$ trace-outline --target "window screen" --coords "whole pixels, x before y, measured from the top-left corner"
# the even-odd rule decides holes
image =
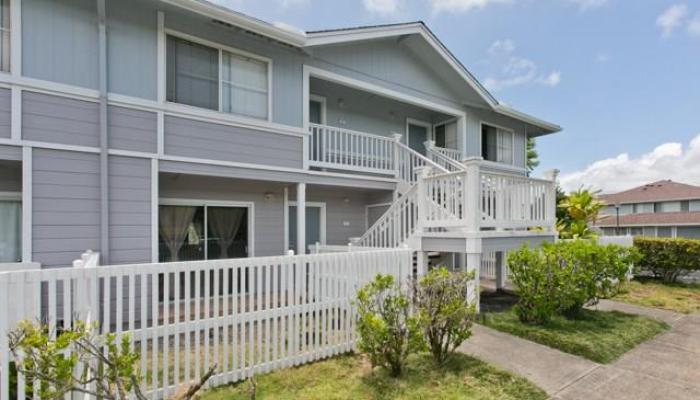
[[[167,81],[166,88],[168,101],[216,110],[219,109],[218,96],[219,50],[175,37],[169,36],[167,40],[167,58],[166,65]]]

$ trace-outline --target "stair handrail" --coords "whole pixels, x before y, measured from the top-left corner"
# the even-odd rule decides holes
[[[417,199],[418,193],[418,185],[414,184],[410,189],[401,195],[390,206],[372,225],[362,236],[354,240],[353,246],[368,247],[396,247],[400,245],[413,234],[418,225]],[[375,241],[379,241],[378,239],[382,233],[380,228],[387,226],[386,222],[392,219],[396,215],[396,211],[402,208],[411,207],[416,209],[404,214],[408,219],[400,225],[409,231],[403,234],[395,231],[391,237],[387,237],[385,241],[388,246],[377,246],[377,243],[370,243],[374,234]],[[400,237],[406,237],[402,241]]]
[[[424,144],[426,148],[427,153],[432,157],[434,162],[441,165],[444,164],[446,169],[450,172],[462,171],[466,170],[464,166],[460,161],[453,158],[447,155],[443,150],[448,150],[435,146],[433,141],[426,141]]]

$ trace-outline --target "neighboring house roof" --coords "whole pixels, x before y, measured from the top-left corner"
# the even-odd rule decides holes
[[[600,195],[600,199],[610,205],[618,204],[652,202],[681,200],[700,199],[700,186],[689,185],[669,180],[662,180],[637,187],[617,193]]]
[[[700,225],[700,212],[666,212],[662,213],[651,213],[629,214],[619,216],[619,226],[645,226],[668,225],[674,226],[677,225]],[[615,215],[604,215],[598,219],[594,225],[600,227],[617,227],[617,220]]]
[[[279,24],[271,24],[261,20],[203,0],[160,0],[166,3],[172,4],[199,14],[225,22],[258,33],[287,44],[301,48],[317,46],[416,34],[420,36],[434,48],[441,56],[476,92],[494,112],[522,121],[540,129],[542,134],[557,132],[561,130],[560,126],[543,120],[519,111],[500,103],[495,98],[466,68],[432,32],[422,21],[415,22],[353,27],[348,28],[303,32],[294,30]]]

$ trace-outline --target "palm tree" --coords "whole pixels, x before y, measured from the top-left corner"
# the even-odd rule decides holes
[[[559,203],[558,207],[565,210],[567,218],[563,218],[558,221],[557,227],[562,238],[586,238],[595,237],[596,233],[590,229],[589,224],[596,221],[600,210],[606,205],[596,197],[600,191],[593,191],[590,189],[581,188],[572,192]]]

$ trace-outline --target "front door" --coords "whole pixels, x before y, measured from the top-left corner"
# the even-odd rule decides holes
[[[425,156],[426,152],[424,142],[429,140],[430,124],[428,123],[417,121],[408,121],[407,126],[407,130],[408,146],[415,151]]]
[[[307,253],[310,245],[314,245],[322,242],[322,237],[321,233],[322,227],[322,222],[321,214],[323,209],[319,206],[306,206],[306,244],[305,248]],[[289,206],[289,218],[288,231],[289,242],[288,249],[296,251],[297,247],[296,248],[297,223],[296,206]]]

